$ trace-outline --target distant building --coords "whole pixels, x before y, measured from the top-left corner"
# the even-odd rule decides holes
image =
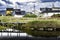
[[[27,13],[25,11],[21,11],[21,15],[25,15]]]
[[[14,12],[15,15],[20,15],[21,14],[21,10],[19,9],[14,9],[15,14]]]
[[[26,12],[24,11],[19,10],[21,9],[14,9],[14,17],[23,17],[24,16]]]
[[[48,11],[52,10],[52,8],[40,8],[40,11]]]
[[[6,10],[0,10],[0,16],[5,16],[6,12]]]
[[[4,15],[8,16],[13,15],[11,16],[18,17],[22,17],[27,13],[24,11],[22,11],[19,9],[7,8],[6,9],[6,14]]]
[[[52,10],[60,10],[60,7],[53,7]]]
[[[52,8],[40,8],[41,14],[43,14],[43,17],[50,17],[54,14],[60,14],[60,8],[56,7]]]
[[[31,12],[26,12],[26,13],[30,14],[34,14]]]
[[[14,9],[12,8],[6,8],[6,16],[12,15],[14,11]]]

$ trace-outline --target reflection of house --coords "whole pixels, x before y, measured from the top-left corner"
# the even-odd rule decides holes
[[[8,16],[13,14],[13,10],[15,9],[12,8],[6,8],[6,15]]]
[[[0,32],[1,36],[0,34],[0,37],[18,37],[16,36],[20,37],[18,36],[22,37],[25,37],[30,36],[26,33],[22,32],[19,30],[9,28],[5,30],[3,30]],[[2,32],[3,33],[1,33],[1,32]]]
[[[56,7],[52,8],[40,8],[41,13],[45,14],[42,16],[47,17],[49,16],[49,17],[53,15],[54,14],[60,14],[60,8]]]

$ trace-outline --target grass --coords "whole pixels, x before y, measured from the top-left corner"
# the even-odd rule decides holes
[[[29,17],[18,18],[11,16],[0,16],[1,23],[2,22],[25,22],[36,21],[53,21],[51,20],[55,21],[60,22],[60,18],[48,18],[50,19],[42,18],[27,18]]]
[[[45,20],[46,22],[49,21],[56,21],[59,25],[60,23],[60,18],[30,18],[28,17],[18,18],[11,16],[0,16],[1,23],[2,22],[27,22],[36,21],[40,21],[44,23]],[[60,35],[60,32],[54,32],[54,31],[46,33],[48,32],[44,31],[45,32],[41,31],[37,32],[39,31],[30,31],[28,28],[27,32],[27,33],[32,35],[37,36],[45,35],[46,37],[46,35],[49,36],[53,35],[53,36],[56,35]],[[0,30],[5,29],[4,27],[2,28],[1,26]],[[53,24],[55,25],[54,22]],[[39,25],[41,26],[40,23]],[[25,27],[27,28],[29,27]],[[48,24],[48,23],[47,22],[47,24]],[[55,33],[56,34],[54,34],[54,33]]]
[[[29,22],[23,25],[22,26],[21,29],[23,31],[31,35],[33,35],[33,36],[59,36],[60,35],[60,31],[56,31],[56,28],[60,28],[60,20],[57,20],[57,19],[46,19],[46,20],[42,20],[42,19],[40,21],[33,21],[33,22]],[[49,28],[52,28],[53,30],[50,31]],[[40,28],[43,28],[43,30],[41,31]],[[49,30],[49,31],[46,31],[46,29]],[[47,28],[48,28],[48,29]],[[54,29],[53,28],[54,28]],[[45,30],[45,31],[44,30]]]
[[[7,27],[1,26],[0,25],[0,30],[5,30],[6,28]]]

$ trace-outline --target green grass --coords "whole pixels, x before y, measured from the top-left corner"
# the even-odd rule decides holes
[[[49,23],[51,27],[53,26],[51,26],[53,24],[55,25],[55,20],[58,26],[60,27],[60,18],[40,18],[40,17],[39,18],[29,18],[29,17],[17,18],[17,17],[13,17],[13,16],[0,16],[0,20],[1,20],[1,22],[27,22],[28,23],[28,22],[31,22],[31,21],[39,21],[42,22],[42,24],[44,24],[43,26],[47,26],[45,23],[47,23],[48,24]],[[53,35],[53,36],[56,35],[57,36],[57,35],[60,35],[60,32],[52,31],[52,32],[49,32],[48,33],[46,31],[31,31],[29,25],[27,23],[26,30],[28,34],[34,35],[33,36],[42,36],[42,35],[45,35],[46,36],[47,35],[47,36],[50,36]],[[0,26],[0,30],[5,29],[6,27],[2,27]],[[34,27],[38,27],[39,28],[38,26],[37,23],[34,25]],[[54,21],[54,23],[51,24],[51,23],[50,23],[51,21]],[[40,27],[41,26],[40,23],[38,22]],[[36,24],[37,26],[35,26]],[[47,22],[50,21],[50,22]],[[31,24],[33,26],[32,24]],[[20,26],[19,27],[20,28]],[[46,21],[46,22],[45,22]],[[45,23],[44,22],[45,22]],[[23,25],[24,26],[24,25]],[[49,26],[49,25],[48,25]],[[25,31],[25,30],[24,31]]]
[[[60,21],[54,20],[56,19],[52,20],[53,19],[49,20],[45,20],[35,21],[29,22],[21,26],[21,30],[31,35],[36,36],[59,36],[60,35],[60,31],[56,31],[56,29],[55,28],[60,28]],[[54,28],[52,31],[45,31],[44,32],[45,28]],[[40,29],[40,28],[44,28],[42,32]],[[53,31],[54,29],[55,31]]]
[[[51,20],[55,21],[60,22],[60,18],[48,18],[50,19],[42,18],[30,18],[28,17],[18,18],[11,16],[0,16],[0,20],[3,22],[25,22],[36,21],[53,21]]]
[[[0,25],[0,30],[5,30],[6,28],[7,27],[1,26]]]

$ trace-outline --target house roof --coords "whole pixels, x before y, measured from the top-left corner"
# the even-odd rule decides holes
[[[22,11],[19,9],[14,9],[14,11]]]
[[[60,10],[52,10],[48,11],[43,11],[40,13],[53,13],[56,12],[54,13],[58,12],[56,13],[60,12]]]
[[[40,13],[49,13],[56,12],[60,12],[60,10],[52,10],[55,9],[60,9],[60,7],[55,7],[53,8],[41,8],[39,9],[43,12]]]
[[[12,10],[13,11],[15,9],[11,8],[7,8],[5,9],[11,11]]]
[[[55,9],[60,9],[60,7],[52,7]]]
[[[40,8],[41,12],[42,11],[48,10],[47,11],[55,9],[60,9],[60,7],[54,7],[52,8]]]
[[[46,11],[47,10],[48,11],[53,9],[51,8],[40,8],[41,11]]]

